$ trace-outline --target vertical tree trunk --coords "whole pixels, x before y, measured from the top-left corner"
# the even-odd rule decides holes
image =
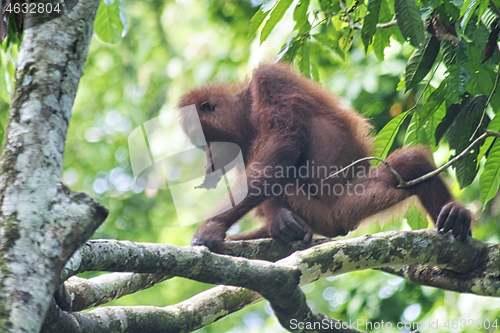
[[[0,166],[0,332],[38,332],[41,327],[53,293],[59,284],[59,274],[65,262],[80,245],[88,238],[107,216],[107,210],[83,193],[73,193],[60,183],[65,141],[72,108],[79,81],[82,75],[90,41],[92,36],[94,19],[99,4],[99,0],[81,0],[70,13],[25,31],[22,45],[19,52],[15,86]]]

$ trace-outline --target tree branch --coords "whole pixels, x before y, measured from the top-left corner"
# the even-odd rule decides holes
[[[131,247],[137,244],[147,244],[153,246],[163,247],[165,245],[159,244],[137,243],[127,241],[123,241],[104,239],[99,240],[88,240],[68,261],[61,276],[62,281],[67,280],[70,276],[88,271],[113,271],[111,265],[118,260],[124,260],[123,265],[126,265],[127,258],[117,259],[117,253],[124,251],[129,251]],[[225,253],[230,256],[264,260],[273,262],[288,256],[294,252],[302,250],[331,241],[331,239],[325,238],[317,238],[306,244],[298,242],[290,246],[284,246],[277,243],[270,239],[264,239],[240,241],[224,241]],[[176,246],[167,245],[171,248]]]
[[[88,279],[79,278],[74,276],[68,279],[69,276],[86,271],[95,271],[103,270],[111,262],[115,260],[114,251],[122,246],[124,242],[105,240],[88,240],[73,256],[68,262],[63,270],[61,281],[67,280],[65,286],[71,297],[64,296],[67,306],[63,310],[80,311],[104,304],[124,296],[149,288],[153,285],[174,277],[171,275],[162,275],[142,273],[111,273]],[[298,250],[302,250],[332,240],[324,238],[312,239],[309,244],[297,243],[292,246],[282,246],[270,239],[239,241],[225,241],[225,250],[228,255],[244,257],[250,259],[257,259],[271,261],[275,261],[283,258]]]
[[[158,283],[162,282],[174,276],[151,274],[127,273],[110,273],[87,279],[80,278],[75,276],[71,277],[64,285],[67,291],[71,296],[68,310],[73,311],[79,311],[98,306],[139,291],[147,289]]]
[[[309,283],[321,278],[357,270],[397,265],[429,264],[463,273],[471,271],[479,265],[478,258],[482,257],[489,244],[470,238],[463,242],[459,242],[447,234],[442,234],[433,229],[427,229],[418,231],[402,232],[386,232],[349,239],[343,239],[320,244],[306,250],[294,252],[289,256],[274,263],[261,260],[255,260],[212,253],[202,246],[196,247],[189,246],[181,247],[167,244],[135,243],[127,241],[107,240],[89,241],[97,243],[100,249],[97,255],[93,255],[92,266],[88,265],[88,269],[103,271],[115,271],[156,274],[173,275],[208,283],[231,284],[236,280],[238,286],[253,287],[254,281],[243,282],[258,273],[254,270],[269,269],[282,270],[285,263],[289,267],[297,267],[307,260],[309,266],[320,263],[325,271],[315,278],[300,281]],[[374,251],[386,255],[397,254],[397,261],[392,260],[390,264],[379,262],[379,257],[373,255]],[[408,253],[392,253],[397,244],[398,249],[407,249]],[[366,268],[361,260],[362,255],[367,255],[368,260]],[[234,269],[242,276],[234,276],[235,272],[227,272]],[[351,262],[351,256],[355,256],[355,261]],[[253,244],[260,242],[254,239]],[[349,248],[349,254],[344,253]],[[82,258],[82,263],[88,261]],[[130,258],[136,258],[133,262]],[[413,256],[418,253],[418,257]]]
[[[376,25],[376,29],[382,29],[389,28],[393,26],[397,25],[397,20],[392,20],[392,21],[385,23],[379,23]],[[362,25],[351,24],[351,28],[356,30],[360,30],[362,29]]]
[[[463,242],[458,242],[448,235],[443,235],[434,230],[424,230],[409,232],[389,232],[320,244],[309,249],[294,253],[288,257],[273,263],[219,255],[211,253],[203,247],[177,247],[169,245],[122,242],[110,240],[95,241],[103,255],[92,255],[100,270],[113,270],[175,275],[189,278],[202,282],[228,284],[249,288],[259,293],[269,300],[283,326],[293,331],[290,320],[317,322],[324,319],[335,324],[339,322],[312,311],[306,306],[305,298],[296,286],[307,284],[325,277],[362,269],[393,267],[391,272],[401,275],[402,268],[393,268],[411,264],[414,272],[419,267],[424,267],[429,273],[426,282],[439,281],[439,288],[483,295],[500,296],[499,279],[498,274],[500,245],[496,244],[486,244],[471,238]],[[246,289],[240,289],[242,293],[230,288],[225,302],[214,307],[212,317],[206,325],[238,309],[234,307],[235,302],[241,308],[257,300],[254,293],[247,293]],[[112,309],[117,321],[120,318],[118,308],[100,308],[86,313],[57,315],[63,318],[63,322],[75,320],[81,325],[96,325],[92,321],[103,314],[110,315]],[[126,312],[127,318],[131,321],[146,310],[142,307],[119,308]],[[178,318],[172,318],[170,312],[164,312],[163,308],[148,308],[150,311],[176,323]],[[448,272],[454,271],[449,273],[464,282],[460,284],[450,278],[446,279],[431,275],[432,272]],[[195,308],[192,313],[179,313],[178,316],[197,316]],[[434,266],[416,266],[422,264],[429,264]],[[75,316],[71,320],[65,316]],[[83,257],[81,263],[88,261]]]
[[[262,296],[250,290],[238,287],[226,286],[217,286],[194,296],[178,304],[164,307],[143,306],[127,307],[100,307],[88,312],[68,312],[60,310],[56,305],[52,304],[42,331],[47,333],[60,332],[77,332],[94,330],[103,333],[113,333],[122,332],[135,333],[167,331],[174,332],[191,332],[210,324],[253,303],[262,300]]]

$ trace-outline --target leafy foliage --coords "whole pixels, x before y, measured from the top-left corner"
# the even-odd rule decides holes
[[[409,110],[399,115],[391,120],[378,134],[374,142],[374,148],[373,155],[380,158],[385,159],[389,153],[392,146],[395,138],[405,118],[409,115]],[[374,165],[381,163],[377,161],[378,162],[374,162]]]
[[[376,26],[378,22],[381,3],[381,0],[370,0],[368,3],[368,9],[367,7],[368,12],[363,21],[363,24],[361,32],[361,37],[366,50],[368,50],[368,46],[372,43],[372,39],[376,32]]]
[[[421,47],[424,43],[424,30],[420,15],[419,9],[414,0],[394,0],[396,18],[398,26],[402,34],[405,38],[409,40],[410,44],[417,48]]]
[[[439,52],[439,44],[438,39],[432,36],[428,40],[426,46],[421,48],[417,48],[408,61],[405,73],[406,92],[417,85],[429,72],[434,64],[434,63]]]
[[[481,196],[481,200],[484,204],[494,198],[499,189],[500,171],[499,164],[500,166],[500,141],[496,140],[491,149],[489,153],[488,159],[485,164],[483,173],[481,175],[480,180]]]
[[[483,133],[487,126],[489,119],[482,116],[486,100],[486,96],[478,96],[476,97],[468,97],[462,101],[461,105],[457,105],[458,112],[451,125],[449,131],[449,140],[450,148],[455,150],[458,153],[464,150],[469,146],[470,142],[476,139],[479,135]],[[458,161],[455,165],[457,173],[457,177],[461,188],[468,186],[474,179],[477,173],[477,158],[479,151],[477,146],[463,159]]]
[[[122,33],[124,30],[124,25],[121,19],[119,4],[119,0],[107,1],[101,0],[99,8],[97,12],[94,27],[95,32],[100,39],[104,42],[114,44],[118,43],[121,39]]]

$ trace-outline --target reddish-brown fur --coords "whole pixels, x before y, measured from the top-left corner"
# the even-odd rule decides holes
[[[349,231],[356,228],[361,220],[393,206],[415,194],[439,228],[445,231],[453,230],[454,236],[463,239],[470,233],[470,213],[454,201],[442,180],[436,177],[406,189],[396,187],[398,180],[384,165],[370,170],[369,162],[360,163],[345,174],[323,181],[333,167],[342,168],[356,160],[371,154],[370,126],[367,120],[354,111],[343,107],[337,96],[325,90],[319,85],[295,72],[286,64],[263,65],[255,70],[252,80],[247,86],[239,90],[227,85],[213,85],[195,89],[182,96],[179,107],[195,104],[207,142],[233,142],[241,148],[246,168],[246,181],[243,177],[239,180],[247,182],[250,193],[237,206],[206,221],[199,227],[193,239],[193,245],[205,245],[217,252],[222,252],[227,229],[255,207],[266,223],[262,228],[249,233],[234,235],[229,239],[248,239],[272,236],[275,240],[286,243],[296,240],[310,241],[313,232],[332,237],[345,234]],[[388,157],[388,162],[406,180],[414,179],[434,169],[424,149],[414,147],[397,151]],[[266,186],[286,187],[292,195],[265,195]],[[308,170],[306,177],[283,176],[279,171],[288,168]],[[316,186],[325,189],[323,193],[305,193],[299,189]],[[205,180],[201,187],[210,188],[216,186],[217,179],[212,182]],[[181,116],[181,122],[189,135],[188,120]],[[327,192],[325,184],[338,190]],[[312,175],[315,169],[328,172]],[[209,156],[218,157],[218,153],[212,151]]]

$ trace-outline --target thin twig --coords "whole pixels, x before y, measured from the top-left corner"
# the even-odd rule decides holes
[[[404,181],[400,174],[394,169],[390,166],[388,162],[378,157],[367,157],[359,159],[347,166],[338,171],[331,174],[323,180],[331,178],[339,174],[353,166],[361,162],[368,160],[377,160],[383,163],[389,170],[399,181],[398,188],[404,188],[412,186],[431,178],[437,175],[456,162],[461,159],[465,157],[478,143],[488,137],[493,136],[500,138],[500,133],[488,130],[486,130],[483,134],[471,143],[466,149],[449,161],[440,167],[435,170],[415,179],[408,181]]]
[[[439,168],[431,172],[413,180],[406,182],[403,184],[398,185],[398,187],[407,187],[412,186],[419,183],[431,178],[437,175],[454,163],[466,156],[474,147],[476,145],[481,141],[490,136],[494,136],[500,138],[500,133],[495,132],[487,130],[473,142],[463,151],[448,162]]]
[[[356,10],[360,3],[360,0],[356,0],[356,1],[353,5],[347,12],[347,14],[350,14]]]
[[[382,29],[389,28],[396,25],[397,23],[396,19],[391,21],[386,23],[380,23],[376,25],[376,29]],[[351,24],[351,28],[355,30],[360,30],[362,29],[362,25]]]
[[[313,21],[311,25],[311,28],[310,28],[308,33],[321,24],[327,21],[327,19],[325,18],[321,20],[317,23],[316,23]]]
[[[394,174],[399,181],[399,185],[397,186],[404,184],[405,182],[398,172],[397,172],[384,160],[378,157],[364,157],[366,158],[362,158],[355,161],[349,165],[336,172],[331,174],[323,180],[326,180],[335,176],[339,174],[353,166],[361,162],[368,160],[377,160],[383,163],[390,171],[390,172]]]

